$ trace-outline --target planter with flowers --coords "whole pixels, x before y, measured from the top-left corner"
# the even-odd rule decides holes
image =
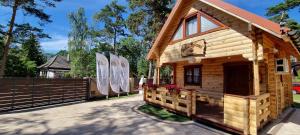
[[[170,85],[166,85],[166,89],[168,90],[171,95],[178,95],[180,92],[180,88],[178,87],[174,84],[168,84]]]

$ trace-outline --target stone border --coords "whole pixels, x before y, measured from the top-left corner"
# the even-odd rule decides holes
[[[178,122],[166,120],[163,120],[156,117],[140,111],[137,109],[141,106],[145,104],[139,104],[141,105],[137,105],[132,108],[133,111],[144,116],[152,119],[156,121],[168,124],[186,125],[195,125],[197,126],[213,132],[218,134],[227,135],[231,135],[227,133],[226,132],[220,131],[218,130],[207,126],[196,122],[192,120],[185,122]]]

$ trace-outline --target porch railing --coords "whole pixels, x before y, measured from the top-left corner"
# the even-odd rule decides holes
[[[250,101],[249,110],[249,123],[250,129],[249,129],[251,134],[256,134],[258,129],[262,128],[269,120],[270,114],[270,94],[268,93],[252,98],[250,98],[249,103]]]
[[[170,93],[166,88],[162,87],[157,88],[156,90],[149,88],[146,87],[144,93],[144,97],[145,101],[150,103],[159,105],[162,107],[176,111],[184,113],[188,116],[191,116],[192,112],[192,91],[186,90],[182,90],[178,93]]]
[[[239,96],[227,94],[224,95],[223,99],[217,102],[210,102],[216,104],[222,104],[219,102],[223,102],[224,112],[224,124],[239,130],[246,134],[256,135],[258,130],[264,126],[270,119],[270,94],[266,93],[258,96]],[[170,93],[166,88],[162,87],[156,89],[156,90],[149,88],[145,87],[144,100],[149,103],[155,104],[168,109],[172,110],[186,113],[187,116],[195,115],[196,109],[196,101],[209,101],[208,96],[204,94],[200,94],[195,91],[191,90],[182,90],[178,93]]]

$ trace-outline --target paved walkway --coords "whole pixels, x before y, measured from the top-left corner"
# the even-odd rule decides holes
[[[285,119],[281,122],[272,127],[271,128],[268,132],[267,130],[267,134],[278,135],[300,135],[300,109],[296,109],[292,114],[288,114],[287,118],[283,118]]]
[[[221,132],[212,130],[204,126],[192,123],[187,125],[173,124],[158,121],[139,113],[138,113],[131,109],[143,103],[142,96],[134,96],[134,97],[112,100],[107,100],[84,103],[39,110],[35,111],[6,114],[0,115],[0,134],[6,134],[10,135],[15,134],[55,134],[88,135],[94,134],[109,135],[113,134],[116,135],[120,134],[121,135],[144,135],[148,134],[171,135],[213,135],[224,134]]]

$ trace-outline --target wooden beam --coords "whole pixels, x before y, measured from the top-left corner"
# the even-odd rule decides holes
[[[254,93],[252,93],[256,96],[259,96],[260,94],[260,86],[259,69],[259,65],[257,52],[258,50],[258,43],[257,34],[255,28],[253,26],[249,26],[249,29],[252,40],[252,46],[253,62],[253,85]]]
[[[156,68],[157,72],[157,83],[155,84],[160,85],[160,68],[158,67]]]
[[[176,78],[177,80],[176,75],[176,64],[177,66],[176,62],[174,65],[173,63],[173,82],[170,83],[176,84]]]

